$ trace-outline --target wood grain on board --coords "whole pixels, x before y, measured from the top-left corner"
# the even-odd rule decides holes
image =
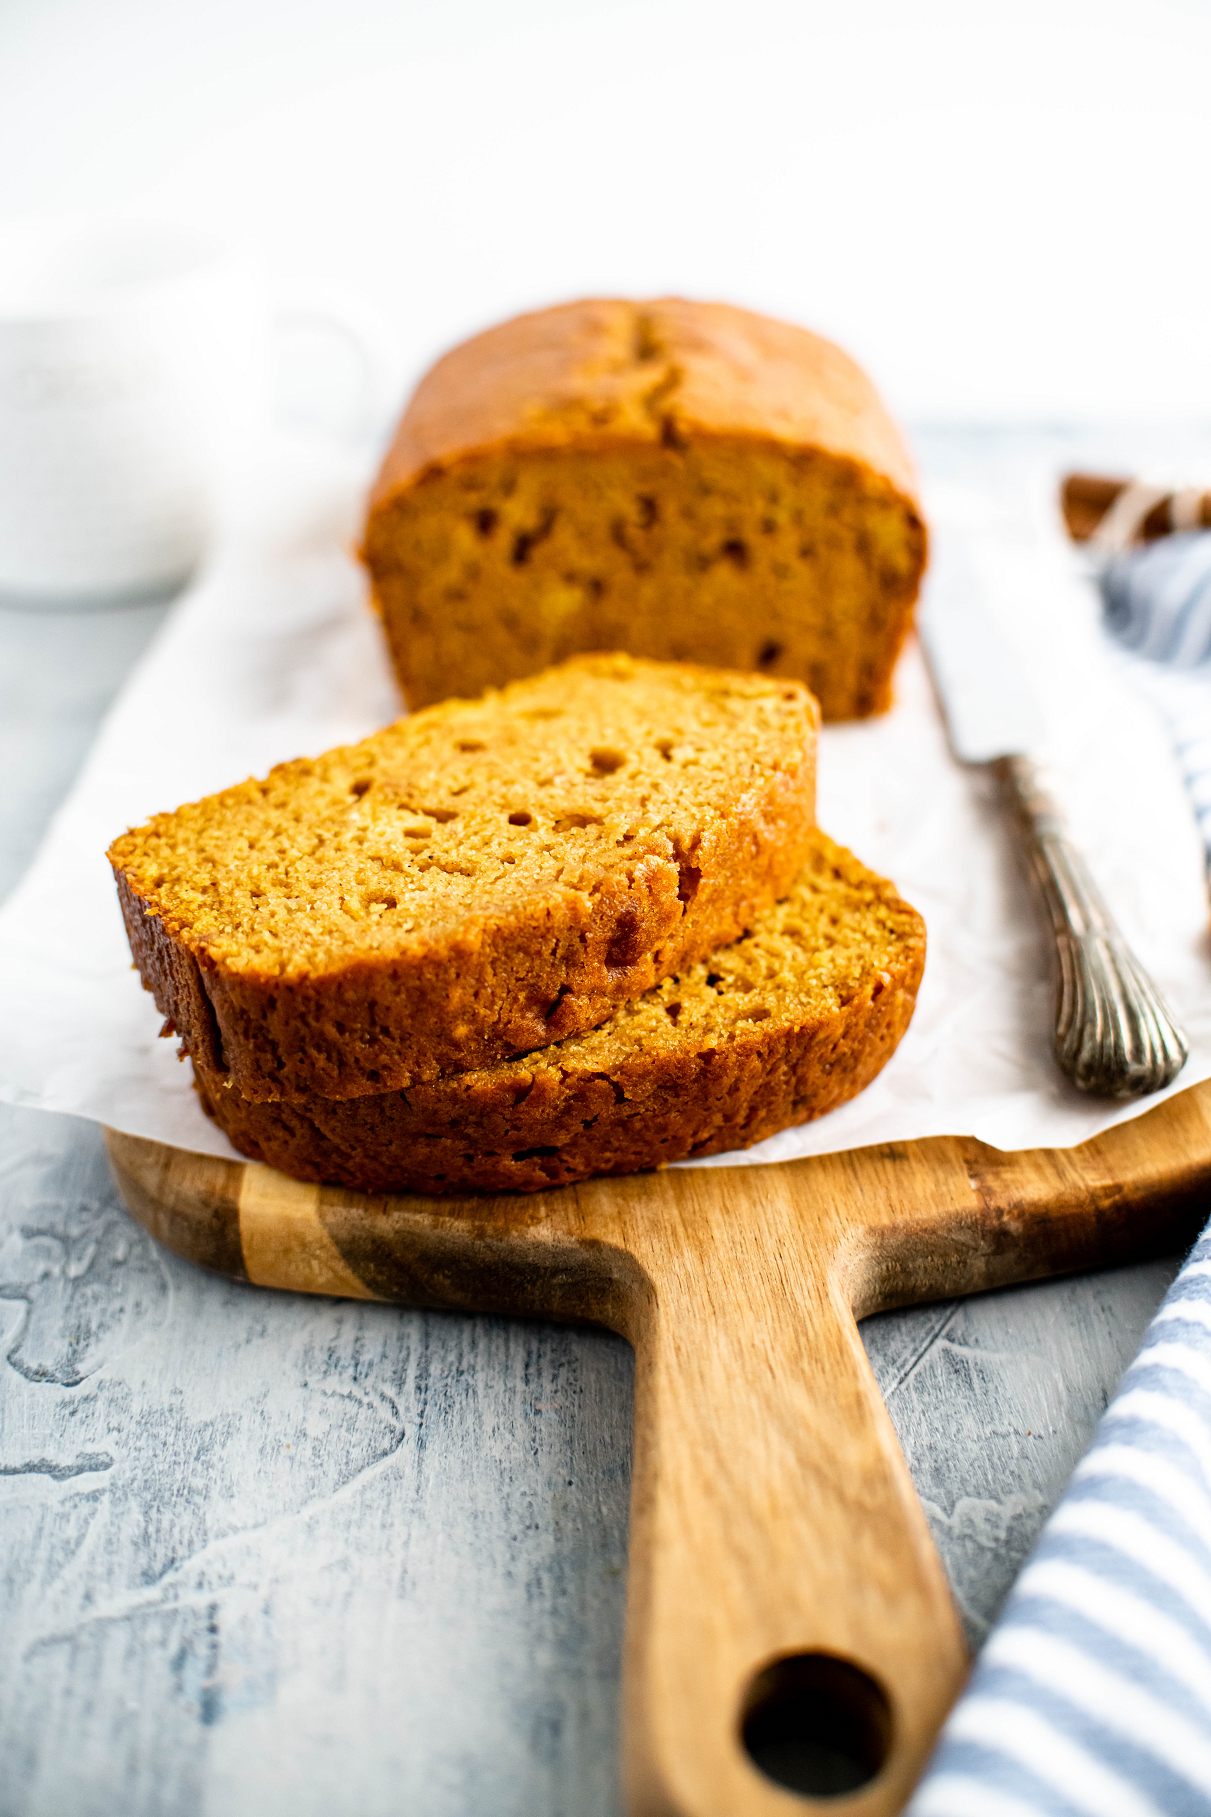
[[[778,1659],[813,1653],[855,1663],[883,1691],[892,1715],[883,1768],[845,1803],[852,1817],[887,1817],[901,1809],[966,1671],[966,1655],[947,1585],[854,1321],[880,1310],[1163,1253],[1195,1233],[1211,1177],[1211,1083],[1194,1088],[1077,1149],[1002,1153],[970,1140],[942,1138],[758,1167],[687,1169],[593,1181],[541,1195],[451,1199],[373,1197],[292,1182],[260,1166],[191,1154],[110,1132],[109,1154],[129,1207],[153,1235],[187,1258],[258,1286],[605,1324],[636,1347],[636,1423],[624,1701],[624,1770],[631,1812],[704,1817],[769,1817],[804,1805],[758,1771],[741,1743],[742,1718],[757,1675]]]

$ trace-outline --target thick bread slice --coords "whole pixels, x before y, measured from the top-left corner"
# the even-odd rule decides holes
[[[602,1023],[617,1006],[734,937],[789,886],[806,856],[814,823],[816,704],[801,686],[749,676],[602,656],[581,659],[476,702],[448,702],[314,760],[302,759],[129,831],[110,848],[131,945],[145,984],[192,1056],[255,1101],[318,1095],[343,1099],[486,1065]]]
[[[800,328],[731,306],[667,298],[645,303],[596,298],[540,311],[498,325],[453,349],[425,376],[408,406],[371,498],[363,548],[402,687],[411,707],[530,674],[577,651],[616,648],[647,658],[698,661],[803,680],[819,698],[825,720],[870,714],[889,706],[892,669],[910,621],[927,548],[912,465],[901,437],[866,375],[840,349]]]
[[[605,1025],[514,1062],[398,1092],[335,1103],[253,1104],[196,1061],[195,1074],[203,1103],[240,1151],[292,1176],[370,1191],[405,1190],[428,1194],[539,1189],[602,1173],[622,1173],[750,1145],[781,1129],[822,1115],[863,1089],[888,1061],[911,1019],[926,952],[921,916],[848,852],[817,832],[804,870],[787,899],[759,914],[743,938],[621,1008]]]

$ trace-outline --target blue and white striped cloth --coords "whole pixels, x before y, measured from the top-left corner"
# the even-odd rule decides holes
[[[1175,1280],[1066,1494],[1047,1526],[977,1664],[971,1684],[949,1720],[908,1817],[1211,1817],[1211,1227]],[[1140,664],[1140,675],[1170,725],[1209,853],[1211,836],[1211,534],[1176,536],[1113,561],[1100,577],[1109,627],[1126,645],[1164,667]]]
[[[1211,666],[1211,532],[1174,535],[1110,561],[1100,575],[1107,627],[1123,646],[1147,661],[1135,665],[1135,677],[1150,695],[1169,726],[1211,866]]]
[[[1185,670],[1204,664],[1211,655],[1211,532],[1195,532],[1169,536],[1110,560],[1102,572],[1101,583],[1107,626],[1118,640],[1144,658]]]
[[[1204,1235],[1178,1277],[1064,1499],[1050,1521],[979,1661],[971,1686],[948,1722],[931,1768],[910,1809],[912,1817],[1194,1817],[1211,1812],[1211,1235]]]

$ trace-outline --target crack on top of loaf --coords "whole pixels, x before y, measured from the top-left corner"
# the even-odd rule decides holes
[[[666,350],[657,330],[654,316],[650,312],[641,310],[636,314],[633,331],[633,355],[635,362],[640,364],[652,362],[662,357]]]
[[[658,381],[644,393],[642,401],[644,410],[652,420],[663,423],[670,420],[670,413],[667,407],[674,394],[682,384],[684,376],[683,369],[675,364],[669,364]]]
[[[670,348],[658,329],[656,314],[643,308],[637,310],[633,318],[631,353],[636,366],[652,367],[662,362],[664,369],[654,383],[641,393],[639,400],[640,408],[657,430],[661,445],[673,449],[682,450],[686,444],[669,407],[671,399],[684,382],[684,370],[670,355]]]

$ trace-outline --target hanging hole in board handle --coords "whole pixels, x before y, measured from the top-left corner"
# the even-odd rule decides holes
[[[749,1687],[741,1720],[741,1737],[747,1754],[760,1771],[784,1789],[810,1799],[830,1799],[860,1790],[876,1777],[890,1752],[892,1725],[887,1697],[875,1680],[851,1662],[826,1652],[810,1652],[776,1658],[756,1676]]]
[[[312,299],[283,301],[274,309],[275,373],[274,396],[276,417],[289,427],[309,429],[351,442],[374,440],[390,428],[400,404],[401,364],[397,343],[388,325],[375,307],[359,297],[336,294]]]

